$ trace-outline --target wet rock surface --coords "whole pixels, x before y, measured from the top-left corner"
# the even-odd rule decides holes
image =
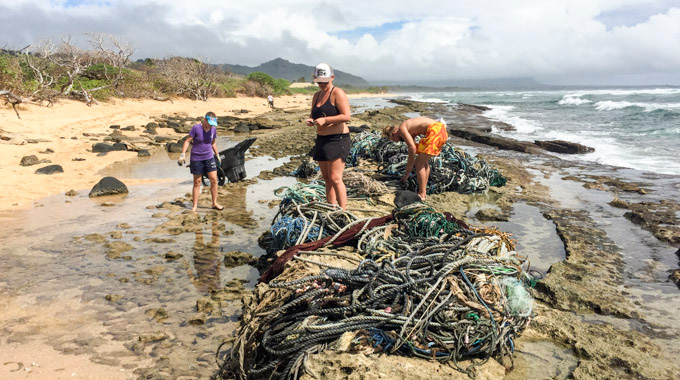
[[[662,200],[658,202],[650,202],[630,203],[616,199],[609,204],[615,207],[631,210],[623,214],[625,218],[651,232],[660,240],[665,241],[675,246],[680,246],[680,221],[678,217],[680,214],[680,205],[674,200]]]
[[[43,167],[36,170],[34,174],[39,174],[50,175],[58,173],[63,173],[64,171],[62,166],[60,165],[49,165],[44,167]]]
[[[555,140],[541,141],[537,140],[534,143],[541,148],[548,151],[557,153],[568,154],[584,154],[594,152],[594,148],[588,147],[584,145],[576,143],[560,140]]]
[[[127,186],[119,180],[113,177],[104,177],[92,188],[89,194],[89,197],[98,197],[103,196],[123,194],[127,194],[128,192]]]

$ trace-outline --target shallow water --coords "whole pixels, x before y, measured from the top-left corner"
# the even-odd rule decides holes
[[[475,224],[485,225],[498,227],[502,231],[512,233],[511,238],[517,241],[515,249],[518,254],[527,257],[531,265],[531,269],[537,270],[545,275],[551,265],[565,259],[566,253],[562,242],[557,234],[556,229],[553,223],[545,219],[538,208],[523,202],[515,202],[513,206],[509,222],[496,221],[492,222],[478,222],[474,216],[479,209],[494,207],[492,203],[485,203],[473,204],[467,214],[467,218]]]
[[[209,223],[204,231],[174,235],[152,234],[153,229],[164,220],[163,211],[153,207],[165,201],[170,201],[190,191],[191,185],[188,169],[177,167],[176,156],[162,152],[150,158],[117,164],[103,170],[101,174],[125,178],[157,179],[154,183],[129,187],[129,195],[89,199],[86,189],[73,198],[60,194],[41,200],[40,206],[24,210],[0,213],[2,249],[0,255],[0,290],[10,309],[0,315],[1,344],[24,344],[38,340],[65,354],[87,354],[92,361],[122,368],[150,367],[165,377],[192,376],[208,378],[215,368],[214,355],[218,344],[235,329],[240,308],[238,300],[221,315],[209,315],[202,326],[189,325],[189,321],[200,316],[196,311],[196,301],[215,288],[220,288],[233,279],[243,280],[252,288],[258,271],[247,265],[229,269],[222,264],[223,253],[234,250],[249,252],[257,256],[264,252],[257,246],[257,237],[268,227],[276,210],[257,200],[275,200],[273,189],[297,182],[292,177],[261,180],[251,186],[234,189],[223,202],[227,207],[226,230],[234,233],[226,235]],[[110,241],[129,243],[133,249],[122,253],[123,259],[108,260],[104,242],[91,241],[84,237],[96,233]],[[257,176],[261,170],[278,166],[288,158],[274,160],[266,156],[247,160],[245,167],[248,178]],[[168,335],[165,339],[140,345],[140,336],[158,332]],[[184,254],[178,261],[168,262],[163,256],[170,250]],[[153,318],[154,311],[163,308],[169,317],[158,321]],[[149,238],[173,239],[166,243],[144,241]],[[40,364],[40,355],[31,358]],[[126,222],[131,228],[117,227]],[[238,224],[229,222],[231,215]],[[199,208],[199,215],[207,211]],[[114,239],[110,234],[121,234]]]
[[[623,275],[624,284],[621,291],[638,309],[643,321],[628,320],[596,315],[588,316],[589,320],[610,323],[621,329],[628,329],[640,331],[651,337],[656,343],[676,354],[680,354],[680,347],[677,343],[680,338],[680,317],[675,306],[680,304],[680,293],[676,285],[667,279],[671,270],[677,268],[676,248],[658,240],[651,234],[622,216],[628,210],[615,208],[607,204],[615,197],[611,192],[583,188],[582,183],[564,180],[562,174],[555,174],[546,179],[542,174],[535,176],[535,180],[550,187],[553,199],[560,200],[562,207],[588,211],[595,222],[620,249],[625,265]],[[639,202],[643,201],[652,202],[659,199],[672,199],[669,193],[680,183],[680,178],[672,176],[660,176],[650,173],[644,174],[630,170],[619,170],[616,175],[629,182],[638,181],[645,175],[651,180],[646,187],[654,191],[642,196],[638,194],[624,193],[619,194],[620,198],[628,201]],[[612,175],[602,168],[571,168],[565,174],[572,174],[578,171]]]

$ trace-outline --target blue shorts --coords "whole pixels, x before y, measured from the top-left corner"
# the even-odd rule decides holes
[[[213,171],[217,170],[216,162],[214,158],[209,158],[211,159],[196,161],[190,161],[190,172],[195,175],[203,175]]]

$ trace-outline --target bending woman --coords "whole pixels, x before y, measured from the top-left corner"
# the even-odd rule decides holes
[[[331,204],[338,204],[344,211],[347,206],[347,199],[346,188],[343,181],[343,173],[351,145],[351,141],[347,124],[350,119],[350,108],[346,93],[341,89],[333,86],[334,75],[331,68],[328,64],[322,63],[316,66],[313,77],[320,90],[314,94],[310,116],[306,121],[307,125],[312,126],[316,125],[317,133],[314,150],[313,159],[319,163],[326,188],[326,194],[327,202]]]

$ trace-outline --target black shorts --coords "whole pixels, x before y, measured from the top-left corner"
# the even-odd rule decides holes
[[[332,161],[340,157],[345,162],[348,156],[351,146],[351,140],[349,132],[344,134],[317,135],[313,152],[313,159],[316,161]]]
[[[190,172],[195,175],[203,175],[213,171],[217,170],[216,162],[214,157],[206,160],[194,161],[190,161]]]

